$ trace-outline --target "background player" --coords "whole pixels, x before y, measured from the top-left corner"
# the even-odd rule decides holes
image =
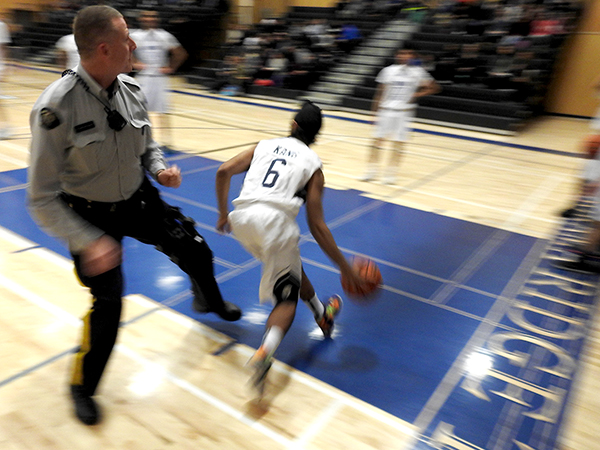
[[[426,70],[410,63],[416,58],[413,50],[400,48],[396,51],[395,63],[381,70],[376,79],[378,86],[373,100],[372,109],[376,114],[374,137],[370,152],[366,171],[361,181],[369,181],[374,179],[377,173],[380,152],[384,139],[388,138],[393,141],[392,154],[382,181],[387,184],[394,184],[396,180],[397,169],[404,146],[409,137],[409,127],[416,110],[416,100],[420,97],[437,93],[442,89]]]
[[[133,68],[138,71],[136,78],[140,84],[148,102],[148,111],[157,113],[161,132],[161,142],[163,146],[163,150],[169,152],[172,138],[169,118],[167,93],[168,89],[168,75],[175,73],[188,57],[188,53],[174,36],[165,30],[158,27],[159,23],[159,17],[157,11],[141,11],[139,18],[141,29],[132,31],[131,36],[137,46],[135,51]]]

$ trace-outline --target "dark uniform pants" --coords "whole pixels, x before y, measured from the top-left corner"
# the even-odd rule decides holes
[[[213,257],[211,250],[201,237],[192,238],[169,213],[171,207],[162,201],[157,190],[146,178],[139,190],[128,200],[115,203],[94,202],[62,193],[61,197],[66,204],[86,220],[102,230],[119,242],[127,235],[144,243],[153,245],[172,259],[186,273],[196,282],[211,310],[217,311],[223,308],[223,300],[214,276]],[[122,306],[122,297],[124,286],[121,265],[98,276],[90,277],[82,273],[79,254],[72,254],[77,274],[83,284],[89,288],[93,297],[93,305],[84,318],[83,334],[81,346],[75,358],[72,384],[82,386],[85,394],[94,395],[99,382],[117,337]]]

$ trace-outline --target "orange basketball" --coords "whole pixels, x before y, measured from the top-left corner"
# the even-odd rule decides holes
[[[366,289],[359,291],[353,289],[348,285],[348,281],[342,275],[341,280],[341,285],[347,295],[352,298],[359,300],[372,299],[382,283],[382,275],[376,263],[370,259],[357,257],[352,262],[353,266],[366,283]]]

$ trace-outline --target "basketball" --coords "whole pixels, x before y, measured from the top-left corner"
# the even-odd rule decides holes
[[[367,258],[355,257],[352,262],[353,267],[357,270],[361,278],[366,281],[367,286],[367,290],[357,291],[350,287],[345,277],[341,276],[341,284],[344,291],[349,297],[358,300],[362,300],[373,299],[376,293],[379,289],[382,282],[382,276],[379,268],[375,262]]]

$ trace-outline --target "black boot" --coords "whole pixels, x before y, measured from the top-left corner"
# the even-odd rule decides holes
[[[221,307],[217,307],[213,305],[209,305],[201,290],[195,281],[191,279],[192,283],[192,289],[194,296],[192,307],[195,311],[204,314],[213,312],[220,316],[223,320],[230,321],[236,321],[240,319],[242,315],[242,311],[239,307],[232,303],[224,300]]]
[[[83,386],[75,385],[70,385],[71,395],[75,408],[75,414],[81,422],[87,425],[93,425],[99,422],[100,416],[98,407],[92,397],[86,394]]]

